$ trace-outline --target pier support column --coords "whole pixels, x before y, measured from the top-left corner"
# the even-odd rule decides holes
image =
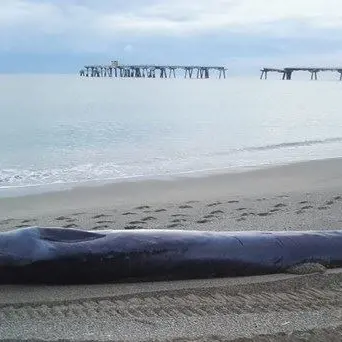
[[[226,78],[225,68],[220,68],[219,71],[219,79],[223,78],[221,77]]]
[[[169,77],[170,79],[173,75],[173,78],[176,78],[175,70],[176,69],[172,67],[172,68],[169,69]]]
[[[188,70],[188,68],[185,68],[185,71],[184,78],[187,78]]]
[[[210,75],[209,73],[209,69],[208,68],[204,68],[204,78],[209,79]]]
[[[140,68],[135,68],[135,77],[137,78],[141,78],[141,72]]]
[[[148,73],[148,77],[151,78],[155,78],[156,77],[155,74],[155,69],[151,69],[153,68],[149,69]]]
[[[192,78],[193,71],[194,69],[193,68],[189,68],[189,78]]]
[[[318,79],[317,75],[318,71],[314,70],[315,71],[310,71],[311,75],[311,80],[317,80]]]
[[[263,77],[266,81],[268,77],[268,71],[266,70],[260,70],[262,71],[261,74],[260,78],[262,81]]]
[[[285,80],[291,80],[292,78],[292,76],[293,70],[285,70],[283,71],[283,75],[282,79]]]
[[[160,78],[167,78],[166,69],[167,68],[160,68]]]
[[[340,75],[339,80],[342,81],[342,70],[337,70]]]

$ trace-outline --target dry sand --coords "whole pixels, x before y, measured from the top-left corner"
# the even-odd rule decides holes
[[[236,340],[275,341],[342,340],[342,271],[336,270],[314,275],[278,275],[259,277],[176,282],[62,287],[20,287],[6,286],[0,287],[0,339],[84,340],[137,341],[217,341]],[[320,160],[233,174],[220,174],[204,177],[109,184],[103,186],[78,188],[74,190],[15,198],[0,199],[0,231],[27,226],[59,226],[93,230],[151,228],[156,229],[231,230],[307,230],[340,229],[342,220],[342,159]]]

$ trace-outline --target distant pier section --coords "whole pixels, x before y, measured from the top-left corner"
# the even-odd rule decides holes
[[[337,72],[339,75],[339,80],[342,81],[342,67],[291,67],[287,67],[282,69],[276,68],[265,68],[261,69],[261,74],[260,79],[267,79],[270,72],[280,73],[281,75],[282,80],[291,80],[292,78],[293,73],[296,72],[300,71],[309,72],[311,76],[310,79],[313,80],[317,80],[318,78],[318,73],[321,72]]]
[[[192,66],[170,65],[120,65],[117,61],[113,61],[110,65],[87,65],[78,73],[83,77],[103,77],[126,78],[175,78],[178,76],[186,78],[207,79],[215,73],[218,79],[226,78],[226,68],[222,66]]]

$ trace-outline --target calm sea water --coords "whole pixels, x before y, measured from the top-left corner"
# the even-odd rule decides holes
[[[96,180],[119,180],[137,177],[153,177],[214,170],[230,170],[248,167],[261,167],[266,165],[340,156],[342,149],[342,83],[331,81],[260,81],[256,79],[196,80],[175,79],[177,80],[82,79],[76,76],[0,76],[0,196],[19,189],[28,192],[53,186],[73,185]]]

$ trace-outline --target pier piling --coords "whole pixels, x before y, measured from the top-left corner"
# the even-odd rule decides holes
[[[260,79],[265,79],[266,81],[269,72],[276,72],[281,74],[282,76],[282,80],[292,80],[292,76],[294,72],[301,71],[306,71],[310,73],[310,80],[318,80],[318,73],[321,72],[328,72],[326,71],[334,72],[338,72],[340,75],[339,80],[342,81],[342,68],[338,68],[334,67],[330,68],[326,67],[286,67],[282,69],[276,68],[265,68],[261,69],[261,74]]]
[[[120,65],[115,61],[110,65],[87,65],[82,69],[80,70],[79,75],[83,77],[90,77],[133,78],[156,78],[156,76],[160,78],[176,78],[179,73],[183,71],[184,78],[189,78],[206,79],[210,78],[211,71],[216,71],[218,79],[226,78],[226,68],[222,66],[196,66],[164,65]]]

